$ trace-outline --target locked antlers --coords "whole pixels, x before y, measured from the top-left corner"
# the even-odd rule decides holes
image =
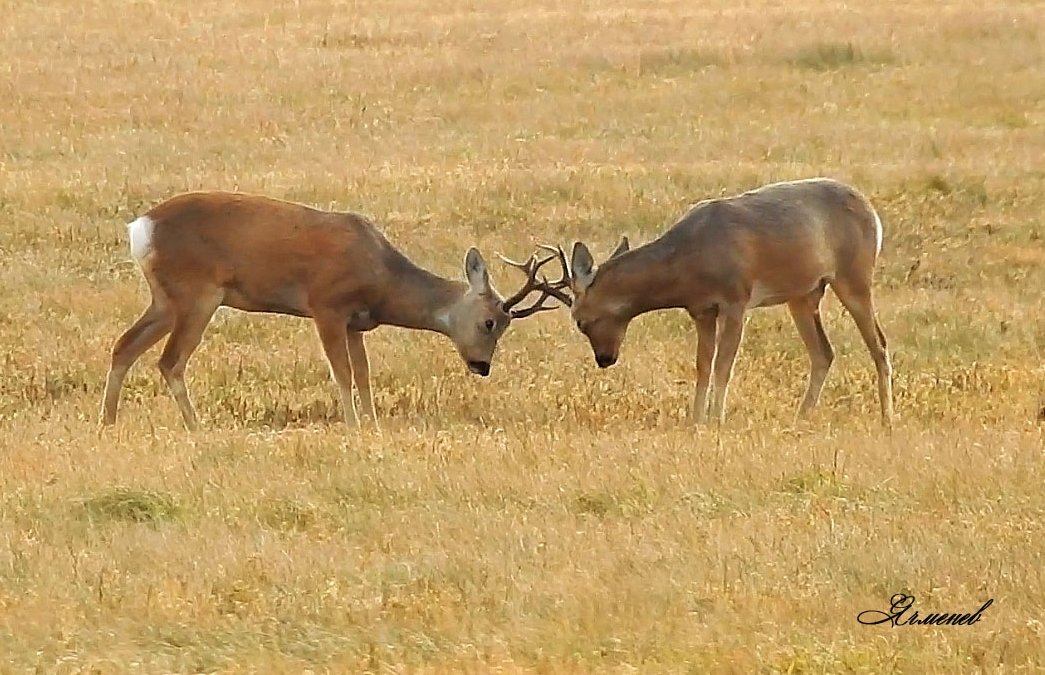
[[[572,299],[562,290],[569,286],[569,273],[565,255],[561,248],[541,245],[540,248],[550,251],[553,254],[539,260],[535,253],[525,262],[514,261],[500,254],[497,255],[503,262],[526,273],[527,278],[522,288],[503,302],[503,310],[513,318],[524,318],[541,311],[555,309],[556,305],[545,305],[545,300],[554,299],[567,306],[572,305]],[[538,280],[538,273],[545,264],[558,259],[562,268],[562,275],[558,280],[550,282],[542,275]],[[534,290],[541,292],[537,301],[531,305],[520,309],[514,308]]]

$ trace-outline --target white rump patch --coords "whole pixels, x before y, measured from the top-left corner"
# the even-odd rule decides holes
[[[880,255],[883,241],[883,230],[881,221],[876,211],[873,211],[875,225],[876,257]]]
[[[153,235],[155,224],[153,220],[147,216],[142,216],[127,225],[130,241],[130,249],[132,257],[140,263],[152,250]]]

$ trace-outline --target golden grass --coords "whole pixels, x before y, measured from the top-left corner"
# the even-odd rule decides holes
[[[0,352],[0,651],[2,672],[371,671],[1030,672],[1045,669],[1045,461],[1038,411],[1045,402],[1045,164],[1045,13],[1037,2],[790,3],[393,1],[376,3],[0,2]],[[369,340],[382,433],[348,431],[337,421],[336,396],[310,325],[295,319],[222,314],[189,367],[190,385],[207,430],[186,434],[148,354],[130,376],[117,428],[98,434],[95,419],[110,345],[144,306],[144,286],[128,257],[123,225],[150,205],[184,189],[233,188],[368,213],[415,261],[456,276],[467,245],[523,256],[536,241],[585,239],[605,255],[623,232],[639,243],[654,236],[693,201],[770,181],[822,174],[852,181],[872,196],[886,220],[886,244],[877,284],[881,317],[894,349],[899,425],[891,437],[878,430],[871,361],[833,297],[824,319],[839,355],[816,417],[798,428],[790,422],[805,380],[805,354],[783,309],[753,313],[731,393],[730,420],[721,433],[688,427],[683,415],[692,395],[694,337],[687,318],[671,312],[643,317],[631,329],[619,366],[601,373],[563,311],[511,327],[487,381],[469,377],[448,344],[435,336],[381,328]],[[982,621],[970,627],[863,627],[855,617],[899,592],[913,593],[922,611],[972,611],[994,597]],[[497,270],[502,290],[519,282],[510,270]]]

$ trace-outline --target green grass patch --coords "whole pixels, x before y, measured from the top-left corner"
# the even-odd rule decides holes
[[[788,63],[794,66],[815,71],[828,71],[857,66],[873,66],[890,65],[897,61],[895,54],[888,50],[870,50],[862,48],[850,42],[841,43],[821,42],[801,49],[788,59]]]
[[[123,487],[117,487],[93,496],[82,499],[77,503],[82,515],[93,522],[118,522],[155,523],[176,521],[183,512],[174,498],[159,492]]]
[[[781,488],[783,492],[798,494],[814,494],[824,496],[839,496],[847,492],[847,487],[834,473],[819,469],[801,471],[784,478]]]

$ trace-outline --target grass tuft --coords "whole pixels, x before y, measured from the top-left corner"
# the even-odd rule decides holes
[[[615,510],[617,506],[617,499],[611,494],[603,492],[579,495],[574,502],[576,512],[580,514],[593,515],[599,517],[603,517]]]
[[[78,500],[78,506],[83,516],[96,523],[109,522],[160,523],[177,520],[181,514],[181,510],[174,498],[162,493],[125,487],[117,487],[96,495]]]
[[[794,474],[785,478],[782,485],[783,492],[799,494],[813,494],[823,496],[837,496],[846,492],[846,485],[833,474],[820,469],[814,469]]]
[[[798,51],[787,60],[790,65],[805,69],[820,71],[828,71],[857,66],[878,66],[894,64],[897,60],[896,56],[891,51],[883,50],[867,50],[856,45],[851,42],[840,43],[828,42],[822,42],[804,48]]]
[[[265,504],[261,511],[259,519],[262,523],[274,529],[290,531],[304,531],[309,530],[317,526],[321,519],[321,513],[316,505],[289,500],[275,500]]]
[[[643,50],[639,56],[638,68],[641,75],[677,76],[700,72],[708,68],[723,65],[724,59],[719,55],[706,49],[688,48],[663,48]]]

